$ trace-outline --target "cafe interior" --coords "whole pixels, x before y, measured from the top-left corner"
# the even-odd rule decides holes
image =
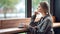
[[[29,25],[31,21],[31,15],[32,17],[34,13],[37,8],[39,3],[43,1],[47,1],[50,7],[50,12],[52,19],[52,25],[54,32],[54,34],[60,34],[60,0],[0,0],[0,34],[27,34],[28,31],[26,27],[22,27],[24,23],[24,25]],[[35,21],[39,20],[39,17],[43,16],[40,14],[40,16],[38,15]],[[33,33],[28,33],[31,34]]]

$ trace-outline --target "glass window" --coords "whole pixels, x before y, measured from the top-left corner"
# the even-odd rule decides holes
[[[0,18],[25,18],[25,0],[0,0],[1,1],[0,4]],[[3,4],[2,5],[2,3],[3,3]]]

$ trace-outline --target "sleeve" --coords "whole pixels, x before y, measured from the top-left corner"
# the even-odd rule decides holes
[[[36,15],[33,15],[31,18],[31,22],[34,22],[36,17]]]
[[[46,31],[51,29],[51,21],[49,20],[45,20],[42,25],[43,26],[38,26],[38,28],[37,28],[39,32],[44,33],[42,32],[46,32]],[[49,29],[48,30],[48,28],[49,28]]]
[[[31,26],[35,26],[35,21],[34,23],[36,16],[37,15],[33,15],[31,18],[30,26],[31,24]]]

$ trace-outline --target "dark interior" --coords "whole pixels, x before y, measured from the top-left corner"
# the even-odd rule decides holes
[[[60,22],[60,0],[54,0],[53,5],[54,3],[53,10],[53,14],[56,18],[56,22]]]

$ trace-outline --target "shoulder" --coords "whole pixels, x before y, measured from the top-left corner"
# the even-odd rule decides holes
[[[51,16],[50,18],[49,16],[45,18],[44,21],[47,22],[53,22],[51,20]]]

